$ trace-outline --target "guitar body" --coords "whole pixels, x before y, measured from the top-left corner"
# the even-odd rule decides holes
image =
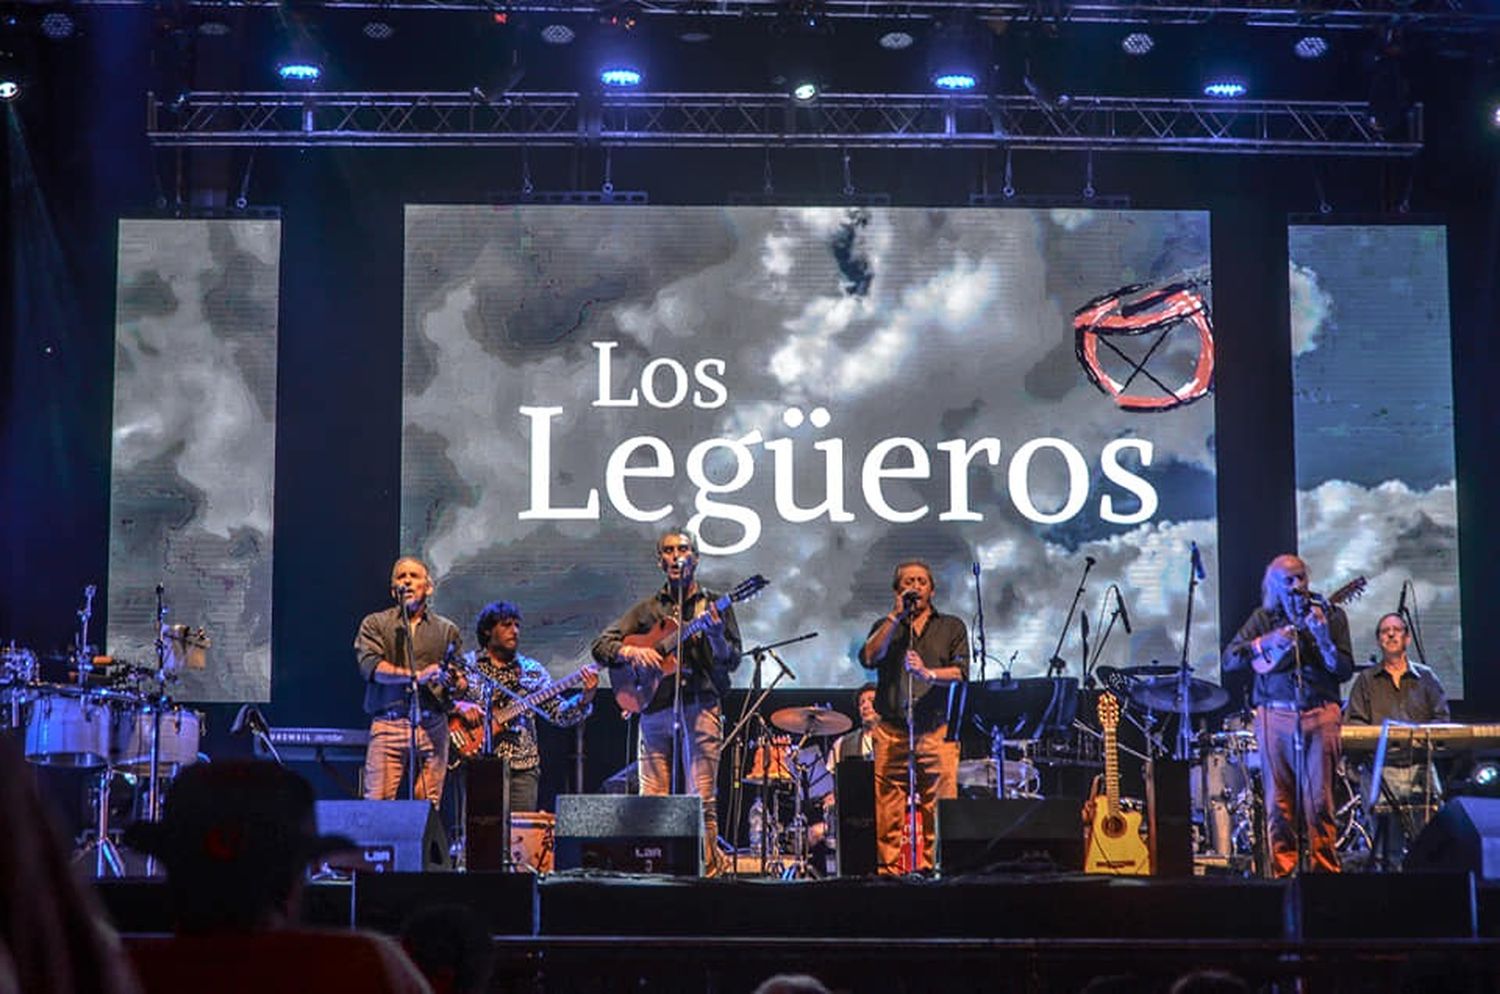
[[[492,708],[490,716],[492,739],[498,736],[513,722],[539,705],[582,683],[585,674],[598,672],[600,667],[590,661],[569,676],[551,683],[517,700],[510,701],[502,707]],[[466,715],[455,708],[449,715],[450,768],[456,767],[459,762],[481,755],[484,747],[484,731],[479,717]]]
[[[661,620],[647,632],[625,637],[623,641],[625,646],[648,647],[657,651],[662,657],[661,670],[632,666],[619,668],[612,675],[612,686],[616,702],[622,710],[631,714],[638,714],[650,703],[664,678],[670,677],[677,669],[677,657],[670,652],[676,646],[677,620],[669,617]]]
[[[1124,808],[1119,797],[1119,780],[1117,730],[1120,710],[1118,700],[1106,691],[1099,697],[1098,712],[1103,735],[1104,774],[1096,780],[1092,797],[1084,804],[1085,843],[1084,872],[1117,875],[1150,875],[1153,871],[1150,849],[1143,831],[1143,817],[1141,811]]]
[[[663,658],[660,670],[631,665],[617,666],[612,669],[611,683],[616,703],[627,714],[640,714],[654,697],[663,679],[672,675],[679,666],[674,652],[679,641],[678,620],[668,617],[659,621],[648,631],[627,636],[622,640],[624,646],[648,647],[653,649]],[[714,601],[713,610],[721,615],[730,605],[751,598],[770,583],[765,577],[757,574],[740,582],[733,590]],[[706,630],[712,620],[708,611],[704,611],[681,628],[680,639],[683,645]]]

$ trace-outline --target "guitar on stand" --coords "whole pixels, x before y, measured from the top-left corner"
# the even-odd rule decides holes
[[[1137,810],[1124,810],[1120,799],[1117,731],[1121,706],[1113,694],[1107,691],[1098,698],[1098,715],[1102,730],[1105,771],[1095,782],[1093,794],[1084,805],[1082,814],[1085,827],[1084,872],[1119,875],[1149,875],[1153,873],[1150,851],[1144,831],[1142,813]]]
[[[669,617],[661,620],[650,631],[625,637],[623,643],[627,646],[640,646],[652,648],[663,658],[659,669],[633,666],[617,668],[611,676],[615,701],[622,711],[630,715],[640,714],[653,698],[662,680],[677,671],[678,663],[674,650],[679,642],[677,619]],[[757,574],[744,580],[714,602],[714,611],[721,613],[733,603],[742,602],[756,595],[770,583],[765,577]],[[706,610],[681,628],[680,639],[682,643],[704,631],[711,622],[710,614]]]

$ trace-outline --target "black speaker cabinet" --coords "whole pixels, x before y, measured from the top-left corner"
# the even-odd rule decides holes
[[[703,827],[702,800],[696,796],[627,796],[601,795],[561,795],[557,796],[556,863],[557,870],[584,868],[681,876],[701,876],[703,868]]]
[[[837,867],[840,876],[874,876],[876,869],[873,761],[862,758],[849,758],[840,761],[835,769],[837,830]]]
[[[318,801],[315,806],[319,833],[348,836],[363,849],[363,864],[357,868],[374,872],[411,872],[451,870],[446,835],[435,809],[427,801]]]
[[[462,769],[464,797],[466,864],[467,870],[477,872],[506,870],[509,864],[510,776],[509,762],[501,757],[481,756],[465,761]]]
[[[1422,830],[1409,847],[1402,867],[1408,871],[1472,871],[1485,880],[1500,879],[1500,798],[1458,797],[1448,802]]]
[[[1081,802],[1071,798],[976,798],[938,801],[936,823],[938,868],[943,875],[982,872],[1035,872],[1057,870],[1072,872],[1083,868]]]

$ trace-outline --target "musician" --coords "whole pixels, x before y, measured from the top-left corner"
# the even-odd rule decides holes
[[[872,759],[874,747],[874,730],[880,719],[875,703],[878,687],[872,683],[866,683],[856,693],[856,710],[860,724],[836,740],[827,758],[827,768],[832,773],[840,761],[847,758],[857,758]]]
[[[914,755],[920,835],[914,869],[930,869],[934,864],[936,799],[957,797],[958,742],[945,742],[947,687],[967,679],[969,656],[968,633],[962,619],[938,612],[931,601],[936,588],[930,568],[923,561],[911,560],[899,564],[893,572],[894,608],[874,623],[859,656],[864,667],[879,671],[874,704],[879,717],[873,729],[877,871],[887,875],[901,873],[903,866],[901,848],[908,796],[908,755]],[[915,750],[910,749],[909,732],[915,736]]]
[[[1402,614],[1392,613],[1380,617],[1375,631],[1381,654],[1380,665],[1357,674],[1351,688],[1343,720],[1350,725],[1380,725],[1387,721],[1421,723],[1449,721],[1450,713],[1444,689],[1433,671],[1409,659],[1410,634]],[[1408,750],[1391,750],[1384,758],[1381,794],[1375,808],[1385,859],[1399,861],[1407,842],[1421,825],[1414,817],[1416,809],[1436,803],[1438,792],[1436,772],[1431,763],[1418,763]],[[1368,797],[1373,768],[1368,762],[1359,769],[1363,796]]]
[[[742,642],[732,606],[721,614],[712,606],[718,594],[699,586],[695,578],[700,556],[694,536],[683,529],[662,532],[656,543],[657,564],[665,576],[665,584],[632,606],[593,642],[593,658],[617,671],[627,666],[660,671],[663,659],[656,649],[647,644],[628,644],[626,638],[652,632],[667,619],[676,617],[680,601],[685,621],[707,614],[706,628],[683,643],[680,664],[681,734],[680,765],[687,788],[703,799],[706,873],[711,876],[722,872],[725,863],[715,842],[718,836],[716,790],[723,732],[720,702],[730,685],[730,672],[739,664]],[[664,795],[671,791],[674,678],[664,678],[640,716],[638,762],[641,794]]]
[[[1306,564],[1294,554],[1282,554],[1270,561],[1263,576],[1261,605],[1250,616],[1224,651],[1223,668],[1226,673],[1252,669],[1255,673],[1252,696],[1264,780],[1263,787],[1273,874],[1286,877],[1296,869],[1298,852],[1295,804],[1299,777],[1297,743],[1301,743],[1300,769],[1302,812],[1307,849],[1313,869],[1339,872],[1333,786],[1339,754],[1340,684],[1354,672],[1347,619],[1342,610],[1323,601],[1309,590]]]
[[[483,703],[488,695],[492,711],[499,711],[515,700],[551,686],[552,681],[542,663],[518,651],[522,621],[521,611],[513,602],[501,601],[485,605],[477,619],[475,629],[479,650],[463,657],[467,688],[466,699],[455,704],[461,718],[472,729],[476,741],[482,744]],[[510,761],[512,811],[537,811],[540,776],[540,756],[537,744],[534,711],[530,709],[493,733],[493,754]],[[548,698],[537,703],[535,711],[560,728],[581,724],[590,714],[599,676],[592,668],[583,670],[581,691]]]
[[[402,557],[392,566],[391,591],[398,605],[367,615],[360,624],[354,645],[358,668],[365,681],[364,710],[372,717],[364,773],[364,797],[373,800],[396,799],[412,745],[411,703],[414,668],[418,697],[416,737],[418,772],[412,795],[437,805],[441,801],[448,756],[448,722],[440,697],[446,663],[456,657],[463,639],[457,624],[429,609],[434,586],[425,563],[414,557]],[[408,655],[407,619],[414,634],[414,651]]]

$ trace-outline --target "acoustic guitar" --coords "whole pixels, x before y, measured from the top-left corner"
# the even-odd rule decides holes
[[[1330,606],[1337,606],[1356,599],[1365,592],[1368,582],[1365,576],[1357,576],[1333,592],[1326,600]],[[1272,661],[1263,654],[1255,654],[1251,660],[1252,669],[1258,674],[1266,675],[1280,669],[1285,656]],[[1283,626],[1279,631],[1286,631],[1293,626]]]
[[[1085,842],[1084,872],[1089,873],[1123,875],[1150,875],[1152,871],[1150,851],[1143,829],[1143,820],[1141,811],[1123,809],[1119,795],[1119,776],[1117,730],[1120,713],[1119,701],[1107,690],[1098,699],[1098,715],[1103,733],[1104,774],[1095,781],[1093,796],[1084,804]]]
[[[547,685],[517,699],[509,699],[505,706],[491,709],[490,722],[492,737],[501,734],[508,725],[540,705],[581,684],[588,673],[597,673],[601,667],[590,661],[570,675]],[[469,719],[459,710],[449,716],[450,765],[480,755],[483,749],[484,739],[483,728],[478,718]]]
[[[670,676],[676,671],[678,664],[674,651],[678,641],[678,620],[669,616],[661,620],[650,631],[625,637],[624,644],[628,646],[643,646],[655,649],[662,658],[661,670],[629,665],[615,668],[612,673],[612,685],[616,702],[625,713],[639,714],[653,698],[663,678]],[[757,574],[744,580],[714,602],[714,611],[721,613],[733,603],[738,603],[753,597],[770,583],[766,578]],[[705,611],[680,629],[682,643],[706,630],[711,622],[710,614]]]

